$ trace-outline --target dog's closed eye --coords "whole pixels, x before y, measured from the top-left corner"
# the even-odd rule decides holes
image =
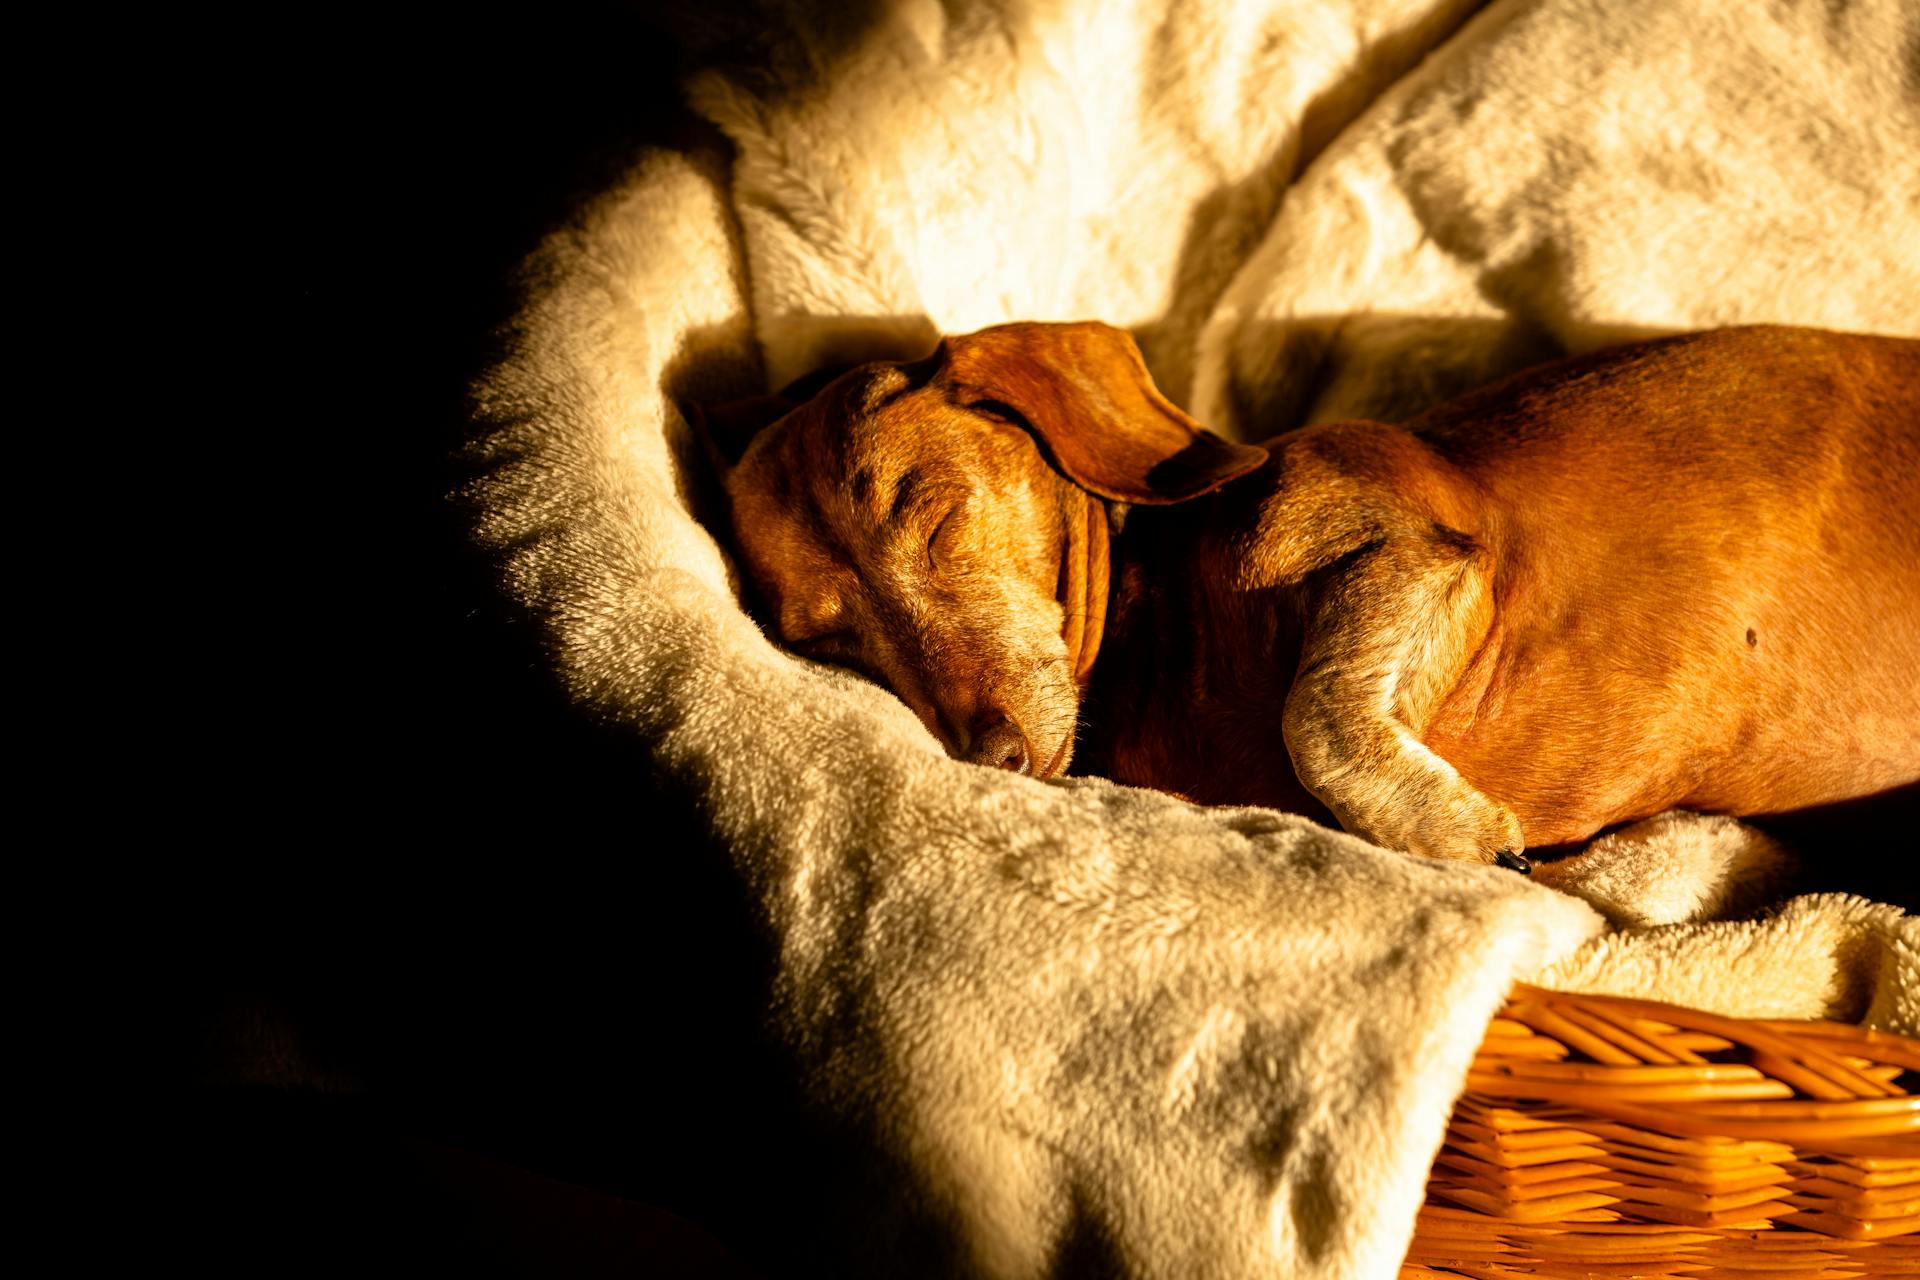
[[[954,534],[957,524],[956,518],[961,508],[957,503],[942,518],[927,542],[927,557],[929,568],[937,573],[941,569],[943,560],[950,560],[953,552]]]
[[[969,402],[966,407],[969,411],[1002,421],[1014,426],[1031,431],[1032,427],[1027,418],[1012,406],[1002,401],[987,399]]]
[[[842,668],[880,685],[891,687],[865,653],[858,637],[852,630],[840,630],[801,640],[788,639],[786,643],[788,648],[807,660]]]
[[[824,634],[788,639],[788,646],[803,656],[820,661],[833,661],[836,656],[850,649],[854,640],[851,630],[842,629]]]

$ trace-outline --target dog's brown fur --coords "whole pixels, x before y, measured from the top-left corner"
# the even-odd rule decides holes
[[[1678,806],[1743,815],[1781,812],[1878,792],[1920,778],[1920,342],[1773,327],[1724,330],[1641,344],[1537,368],[1398,426],[1353,421],[1305,428],[1250,448],[1214,438],[1159,395],[1127,334],[1100,324],[1014,324],[948,340],[924,362],[861,366],[807,399],[773,398],[713,416],[717,429],[763,429],[726,477],[740,554],[784,641],[803,653],[861,669],[900,695],[954,755],[1053,777],[1078,754],[1079,768],[1217,803],[1255,803],[1324,816],[1391,848],[1470,861],[1588,837],[1606,825]]]

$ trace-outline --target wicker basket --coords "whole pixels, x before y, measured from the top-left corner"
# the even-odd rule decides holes
[[[1920,1041],[1836,1023],[1750,1021],[1624,998],[1564,995],[1521,986],[1487,1029],[1434,1167],[1402,1277],[1645,1277],[1820,1280],[1920,1273]]]

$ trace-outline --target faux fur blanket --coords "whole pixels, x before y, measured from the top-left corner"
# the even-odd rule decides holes
[[[949,1272],[1027,1277],[1080,1267],[1145,1275],[1391,1276],[1406,1247],[1427,1171],[1484,1025],[1515,980],[1654,996],[1742,1015],[1847,1017],[1920,1032],[1920,929],[1896,909],[1841,897],[1801,898],[1763,920],[1726,920],[1729,889],[1771,852],[1736,823],[1679,817],[1651,820],[1532,882],[1503,871],[1418,861],[1272,811],[1205,808],[1091,779],[1046,783],[950,761],[901,703],[860,679],[779,652],[741,609],[703,457],[677,405],[759,391],[832,359],[922,355],[937,334],[1013,319],[1099,318],[1134,328],[1162,387],[1215,428],[1255,438],[1329,414],[1399,414],[1537,358],[1653,331],[1761,319],[1912,333],[1920,307],[1920,18],[1901,0],[1649,3],[1372,0],[920,1],[848,18],[829,7],[768,4],[690,95],[733,140],[733,155],[654,152],[533,260],[512,354],[479,386],[471,502],[509,590],[545,627],[559,671],[582,706],[644,739],[678,795],[706,816],[778,947],[768,1011],[823,1110],[850,1120],[902,1179],[895,1211],[938,1220]]]

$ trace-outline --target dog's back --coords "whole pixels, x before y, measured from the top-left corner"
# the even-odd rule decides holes
[[[1495,554],[1495,630],[1478,663],[1436,713],[1425,739],[1469,779],[1483,778],[1523,814],[1557,814],[1571,831],[1594,814],[1644,811],[1672,805],[1751,813],[1805,807],[1908,782],[1920,773],[1920,341],[1758,326],[1690,335],[1547,366],[1450,404],[1408,427],[1470,481],[1482,523],[1476,534]]]

